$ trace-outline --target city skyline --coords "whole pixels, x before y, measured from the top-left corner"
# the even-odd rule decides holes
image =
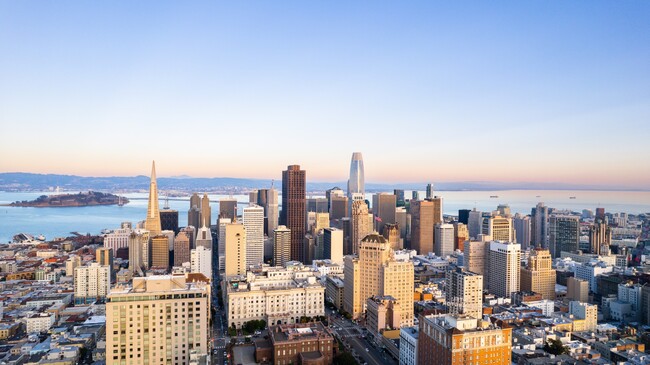
[[[190,4],[65,3],[48,4],[27,1],[0,4],[0,44],[6,56],[0,62],[0,132],[5,138],[0,150],[0,171],[73,174],[88,176],[130,176],[143,174],[141,167],[154,159],[167,167],[168,175],[274,178],[290,163],[301,164],[312,181],[346,181],[350,152],[362,150],[368,182],[523,181],[649,187],[650,171],[644,167],[645,142],[650,135],[650,73],[646,65],[650,55],[650,26],[644,16],[650,9],[648,2],[569,4],[516,3],[488,4],[469,2],[446,4],[415,2],[407,5],[381,2],[368,5],[340,3],[315,4],[286,2],[213,4],[204,1]],[[182,142],[202,135],[218,139],[218,146],[185,147]]]

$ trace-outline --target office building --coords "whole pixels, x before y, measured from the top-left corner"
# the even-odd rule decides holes
[[[150,248],[149,250],[150,242],[150,235],[149,231],[136,229],[131,234],[129,240],[129,269],[135,277],[138,275],[143,276],[145,271],[149,269],[149,260]]]
[[[171,209],[168,207],[164,207],[160,212],[161,229],[166,230],[173,231],[177,235],[179,231],[179,218],[178,211]]]
[[[396,221],[396,195],[385,193],[378,193],[373,195],[372,210],[374,217],[374,221],[375,231],[379,232],[383,232],[383,228],[385,224],[394,224]]]
[[[401,319],[403,315],[403,310],[399,302],[391,296],[374,296],[366,300],[366,311],[365,328],[374,336],[381,336],[385,330],[393,330],[401,327]]]
[[[343,231],[336,228],[332,228],[328,227],[323,229],[323,258],[331,260],[331,262],[343,265]]]
[[[217,250],[218,258],[218,269],[222,271],[225,269],[225,229],[226,225],[232,223],[231,218],[227,218],[220,217],[218,220],[218,246]]]
[[[356,201],[365,201],[365,186],[364,167],[363,160],[361,152],[354,152],[351,159],[349,180],[348,181],[348,192],[347,196],[350,204],[354,203]]]
[[[304,261],[306,255],[303,242],[306,231],[306,174],[305,170],[301,170],[299,165],[290,165],[286,170],[282,172],[283,179],[282,190],[282,209],[280,217],[280,224],[286,226],[291,232],[291,260]]]
[[[512,293],[520,291],[520,273],[521,251],[520,244],[509,242],[492,241],[489,245],[489,291],[499,297],[510,298]]]
[[[396,299],[402,309],[401,326],[413,325],[414,266],[412,262],[399,260],[394,257],[393,252],[385,238],[378,234],[374,233],[365,237],[361,242],[358,256],[344,256],[344,273],[345,277],[344,296],[344,309],[356,319],[363,315],[368,298],[375,296],[391,296]]]
[[[129,238],[133,230],[129,227],[123,227],[114,231],[104,236],[104,247],[112,249],[115,254],[119,248],[128,248],[129,242]]]
[[[183,263],[190,262],[190,240],[186,231],[180,231],[177,235],[174,241],[174,266],[181,267]]]
[[[252,205],[243,209],[243,222],[246,232],[246,258],[247,266],[255,266],[263,263],[264,253],[264,209],[258,205]]]
[[[197,193],[193,193],[190,199],[190,207],[188,211],[188,221],[187,226],[193,227],[197,230],[202,227],[201,212],[201,199]]]
[[[589,241],[591,249],[591,253],[593,254],[606,256],[610,254],[610,247],[612,239],[612,234],[611,229],[605,221],[597,218],[594,224],[590,227],[589,234]]]
[[[396,206],[399,207],[404,207],[405,205],[405,194],[403,189],[394,189],[394,191],[393,193],[396,197]]]
[[[476,239],[481,232],[483,223],[482,212],[478,211],[474,208],[473,210],[469,212],[468,217],[468,227],[469,235],[471,239]]]
[[[210,202],[209,198],[207,194],[204,194],[201,200],[201,218],[200,227],[204,226],[208,228],[211,228],[212,223],[211,218],[211,209]]]
[[[174,275],[133,278],[133,286],[120,286],[113,288],[108,296],[106,306],[106,365],[131,364],[165,364],[182,365],[190,363],[190,352],[195,351],[201,354],[208,354],[209,327],[210,321],[210,285],[204,282],[190,282],[183,276]]]
[[[512,218],[503,216],[496,215],[483,220],[483,228],[482,232],[483,234],[491,236],[493,240],[508,242],[514,242],[513,230],[512,223]]]
[[[429,183],[430,184],[427,184],[425,192],[426,192],[426,199],[433,199],[434,195],[433,195],[434,193],[433,184]]]
[[[418,327],[404,327],[400,329],[399,356],[399,365],[418,365],[417,357],[418,349],[419,330]]]
[[[282,225],[276,228],[273,233],[273,264],[276,266],[285,266],[287,262],[291,260],[290,254],[291,252],[291,232],[286,226]]]
[[[490,322],[470,317],[444,314],[442,315],[429,315],[420,317],[419,328],[418,355],[418,365],[425,365],[507,365],[511,365],[512,347],[512,329],[505,323],[500,327]]]
[[[155,164],[155,160],[152,164],[152,169],[151,174],[149,195],[148,204],[147,215],[144,228],[150,232],[151,236],[155,236],[161,233],[162,230],[161,225],[159,209],[159,204],[157,186]]]
[[[328,208],[329,202],[326,198],[307,198],[306,201],[306,206],[307,212],[323,213],[327,213],[328,212]]]
[[[260,189],[257,194],[257,204],[264,209],[264,235],[271,236],[273,231],[278,227],[279,214],[278,205],[278,191],[272,187],[269,189]]]
[[[446,257],[450,255],[454,252],[455,240],[455,234],[454,225],[451,224],[441,223],[436,224],[434,229],[435,245],[435,254],[440,257]]]
[[[597,318],[598,316],[597,305],[574,301],[569,302],[569,314],[574,316],[575,318],[585,320],[585,324],[584,331],[595,331],[597,327]]]
[[[422,255],[426,255],[431,252],[434,252],[434,225],[441,222],[435,220],[434,213],[434,203],[430,200],[412,200],[410,203],[411,227],[411,249],[415,250]]]
[[[225,276],[227,277],[246,274],[247,263],[246,232],[244,225],[239,223],[231,223],[225,225]]]
[[[584,280],[589,283],[589,291],[595,293],[599,293],[598,288],[598,276],[604,274],[609,273],[613,271],[613,266],[606,263],[602,261],[590,261],[584,263],[576,264],[574,268],[575,278]]]
[[[552,215],[549,220],[549,238],[551,254],[553,258],[557,258],[561,256],[561,251],[575,253],[579,250],[580,234],[580,224],[578,216],[566,216]]]
[[[454,250],[460,250],[462,253],[464,250],[464,243],[469,240],[469,232],[466,224],[458,222],[453,222],[454,232]]]
[[[212,280],[212,250],[206,248],[202,246],[199,246],[195,249],[191,250],[190,267],[192,273],[201,273],[208,279]]]
[[[531,221],[530,216],[526,216],[516,213],[513,219],[513,224],[515,232],[515,241],[522,245],[522,250],[526,251],[530,248],[531,242]]]
[[[588,281],[572,277],[567,278],[567,293],[566,298],[571,301],[588,302],[589,296],[589,285]]]
[[[472,211],[468,209],[460,209],[458,212],[458,222],[459,222],[465,225],[468,225],[469,221],[469,213]]]
[[[390,247],[394,250],[401,250],[403,247],[402,243],[400,227],[396,224],[384,224],[382,234],[386,239],[389,243]]]
[[[113,249],[109,248],[98,248],[95,253],[96,257],[96,262],[101,265],[108,266],[110,273],[110,282],[115,282],[116,276],[115,278],[114,261],[114,256]]]
[[[445,280],[445,298],[449,313],[456,315],[463,315],[478,319],[482,318],[482,306],[483,276],[460,268],[456,268],[451,270],[447,270]]]
[[[202,246],[206,248],[211,250],[213,245],[212,233],[210,228],[206,226],[202,226],[197,232],[196,237],[194,248],[196,248]]]
[[[556,270],[552,268],[552,258],[549,250],[538,248],[531,251],[526,267],[522,267],[520,276],[521,284],[521,290],[533,292],[541,294],[543,299],[550,300],[555,300]]]
[[[151,238],[151,266],[152,268],[169,270],[169,241],[167,236],[162,235],[158,235]]]
[[[481,239],[467,241],[464,246],[464,266],[467,270],[484,276],[484,285],[487,286],[489,276],[486,274],[489,269],[489,241],[492,239],[488,236],[479,236]]]
[[[545,206],[543,202],[539,202],[536,207],[531,209],[531,217],[532,243],[533,247],[541,246],[543,248],[548,248],[548,222],[549,218],[548,213],[548,207]]]
[[[231,222],[235,221],[237,216],[237,200],[232,198],[224,198],[219,200],[219,218],[227,218],[231,220]]]
[[[74,272],[74,290],[75,304],[90,304],[98,300],[103,300],[108,294],[110,287],[110,274],[111,268],[107,265],[102,265],[98,263],[91,263],[90,265],[77,267]]]
[[[350,236],[353,253],[357,255],[362,240],[371,232],[371,223],[368,217],[369,217],[368,208],[365,202],[361,200],[357,200],[352,203],[351,220],[351,229]]]

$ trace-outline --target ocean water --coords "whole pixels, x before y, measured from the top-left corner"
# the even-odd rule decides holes
[[[97,234],[104,229],[117,229],[122,221],[129,221],[135,223],[145,219],[147,207],[147,193],[125,194],[133,200],[123,206],[62,207],[50,208],[14,207],[0,206],[0,243],[11,241],[13,235],[22,232],[36,235],[43,234],[48,239],[68,236],[73,232]],[[443,209],[445,214],[457,214],[458,210],[476,208],[481,211],[492,211],[500,204],[509,204],[513,213],[527,213],[539,202],[544,202],[548,207],[578,211],[604,206],[607,212],[624,212],[632,214],[650,213],[650,192],[590,191],[558,191],[511,190],[509,191],[441,191],[436,193],[444,198]],[[0,204],[6,204],[16,201],[31,200],[48,193],[36,192],[0,192]],[[179,211],[179,225],[184,226],[187,222],[187,211],[189,207],[189,197],[169,200],[169,207]],[[248,200],[248,195],[236,195],[235,198],[244,206]],[[212,217],[216,219],[219,204],[215,202],[211,204],[213,211]],[[209,195],[211,201],[217,201],[228,196],[222,195]],[[411,191],[405,191],[407,199],[411,197]],[[368,200],[372,202],[372,194],[367,194]],[[165,201],[161,199],[160,207],[164,206]],[[420,197],[424,197],[424,192],[420,192]]]

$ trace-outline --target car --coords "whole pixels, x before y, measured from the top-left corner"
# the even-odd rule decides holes
[[[369,349],[367,348],[365,348],[366,352],[369,352]]]

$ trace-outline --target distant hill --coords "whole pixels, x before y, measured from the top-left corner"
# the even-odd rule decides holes
[[[44,191],[59,186],[63,191],[87,190],[106,191],[110,192],[147,190],[149,186],[149,176],[119,177],[87,177],[71,175],[19,173],[0,173],[0,191]],[[273,180],[267,179],[233,178],[229,177],[209,178],[195,178],[183,175],[175,177],[159,177],[157,181],[159,189],[168,191],[233,193],[244,192],[252,189],[267,188],[271,186]],[[640,190],[634,189],[608,186],[567,184],[563,183],[521,183],[479,182],[447,182],[435,183],[435,190],[440,191],[460,191],[519,190],[523,189],[540,190]],[[426,183],[400,183],[396,184],[366,183],[366,190],[370,192],[381,191],[390,191],[394,189],[415,190],[425,190]],[[311,182],[307,181],[307,191],[313,193],[322,192],[336,186],[346,191],[347,182]],[[276,189],[281,190],[281,180],[275,180],[274,185]]]

